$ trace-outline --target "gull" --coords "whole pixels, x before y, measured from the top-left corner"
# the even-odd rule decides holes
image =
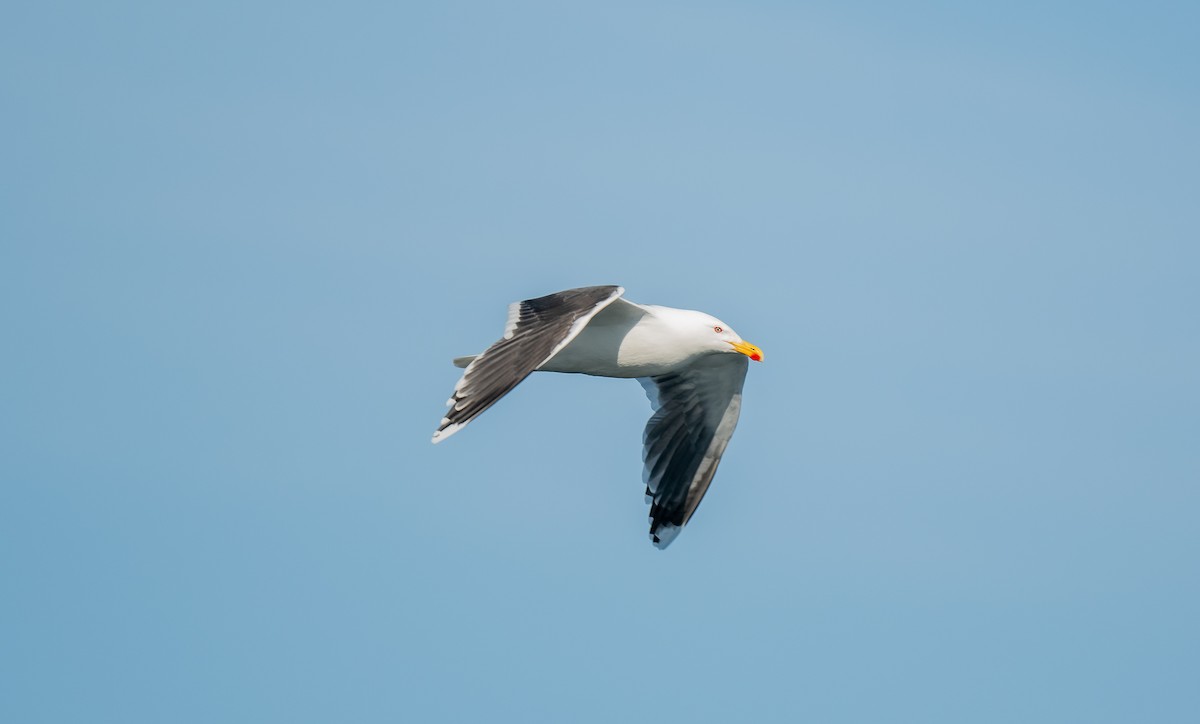
[[[650,540],[660,549],[668,546],[694,514],[710,484],[739,419],[743,386],[749,360],[762,361],[763,351],[743,339],[720,319],[698,311],[635,303],[623,298],[623,287],[608,285],[571,289],[510,304],[502,338],[478,355],[455,358],[453,364],[465,370],[447,404],[449,408],[431,439],[437,444],[459,431],[535,371],[570,373],[639,380],[650,399],[653,413],[643,432],[643,480],[649,505]]]

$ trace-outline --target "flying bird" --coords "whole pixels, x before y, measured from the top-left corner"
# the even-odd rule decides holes
[[[503,337],[479,355],[455,358],[454,365],[465,368],[432,439],[435,444],[455,434],[536,370],[640,380],[655,411],[643,432],[643,475],[650,512],[650,538],[656,547],[666,548],[691,518],[709,486],[739,418],[742,390],[749,360],[762,361],[763,351],[746,341],[719,319],[698,311],[635,303],[623,298],[624,288],[617,286],[594,286],[567,290],[511,304]]]

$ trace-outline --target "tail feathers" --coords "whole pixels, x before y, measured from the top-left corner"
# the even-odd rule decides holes
[[[459,368],[465,368],[479,355],[468,355],[470,356],[455,357],[452,361],[455,366]]]

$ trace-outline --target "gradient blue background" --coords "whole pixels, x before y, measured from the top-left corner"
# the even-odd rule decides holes
[[[1195,722],[1200,708],[1200,58],[1196,3],[536,3],[194,4],[10,2],[0,23],[0,320],[3,332],[0,386],[0,720],[11,722],[780,721],[849,722]],[[507,302],[577,285],[622,283],[632,300],[707,310],[765,349],[768,361],[750,370],[741,425],[704,506],[669,551],[647,543],[638,440],[650,409],[636,383],[549,375],[534,378],[445,445],[428,443],[458,373],[448,359],[480,350],[500,335]]]

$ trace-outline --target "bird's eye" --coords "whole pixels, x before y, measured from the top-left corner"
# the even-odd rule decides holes
[[[720,326],[714,326],[713,328],[714,332],[719,333],[723,332],[723,328]]]

